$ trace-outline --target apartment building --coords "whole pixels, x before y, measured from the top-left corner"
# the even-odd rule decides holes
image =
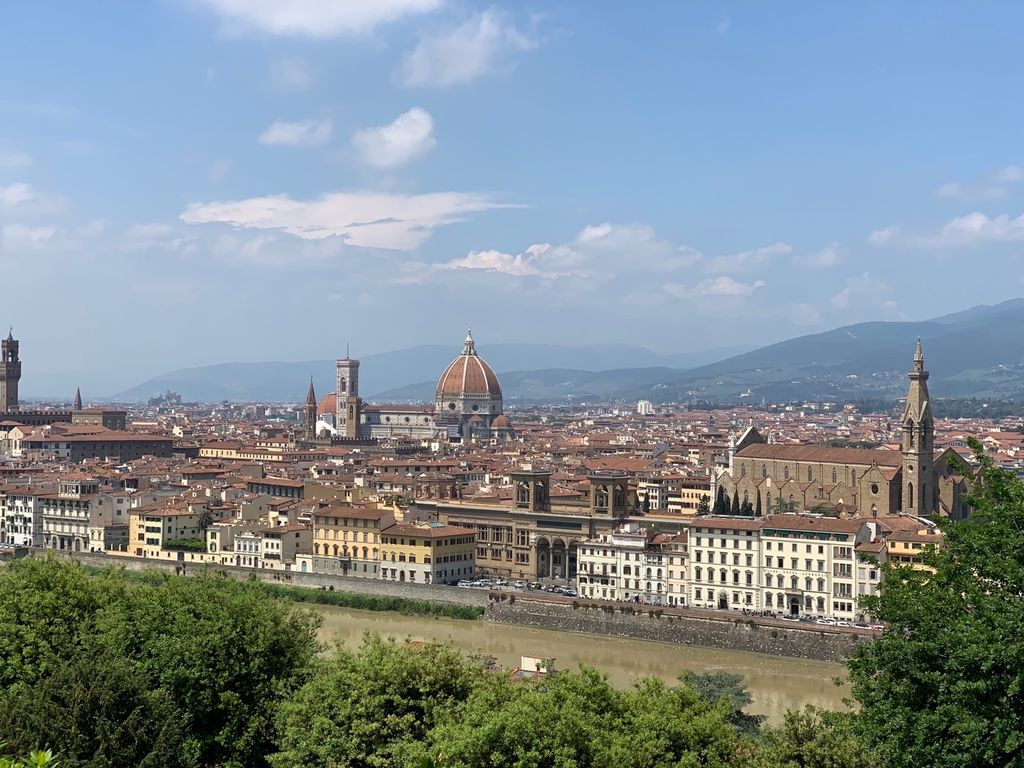
[[[687,574],[689,605],[696,607],[742,610],[761,610],[760,582],[760,541],[759,536],[762,520],[750,518],[704,517],[690,521],[688,528],[689,561]]]
[[[308,560],[308,568],[311,572],[350,575],[375,579],[379,574],[380,551],[382,530],[395,524],[394,511],[335,502],[314,510],[312,514],[312,555]]]
[[[857,546],[871,540],[871,529],[864,520],[792,515],[773,515],[764,519],[760,531],[760,542],[763,559],[762,578],[762,605],[764,609],[787,614],[853,620],[857,613],[856,594],[857,564],[855,554]]]
[[[474,530],[435,522],[395,524],[384,529],[381,536],[379,577],[386,580],[415,583],[443,584],[471,578],[475,575],[475,559],[477,536]]]

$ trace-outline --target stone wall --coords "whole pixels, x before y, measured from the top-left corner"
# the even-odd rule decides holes
[[[483,590],[396,582],[374,579],[296,572],[262,571],[258,569],[219,565],[191,564],[185,563],[184,573],[221,572],[241,580],[254,576],[266,582],[317,589],[324,588],[363,594],[379,595],[470,606],[484,607],[488,601],[487,593]],[[176,562],[124,556],[113,556],[90,553],[76,553],[71,556],[87,565],[98,567],[121,567],[133,571],[153,570],[174,573],[181,572],[182,564]]]
[[[492,600],[484,617],[488,621],[572,632],[578,632],[688,645],[693,645],[841,663],[858,644],[870,640],[869,635],[815,626],[775,626],[756,623],[738,615],[733,618],[712,618],[684,615],[680,612],[641,610],[628,606],[534,600],[517,596],[515,600]]]

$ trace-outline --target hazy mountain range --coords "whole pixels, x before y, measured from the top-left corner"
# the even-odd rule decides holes
[[[656,401],[735,400],[854,399],[897,396],[904,391],[916,337],[923,342],[933,395],[1024,398],[1024,298],[992,306],[980,306],[920,322],[868,322],[804,336],[753,350],[724,350],[664,356],[642,346],[611,344],[572,347],[538,344],[483,344],[478,350],[499,374],[506,402],[609,401],[648,398]],[[319,396],[334,389],[334,360],[299,362],[233,363],[176,370],[149,380],[115,396],[118,401],[139,401],[169,389],[192,401],[295,401],[303,399],[310,374]],[[364,398],[381,402],[432,401],[437,377],[461,350],[448,345],[432,345],[361,357],[361,388]]]

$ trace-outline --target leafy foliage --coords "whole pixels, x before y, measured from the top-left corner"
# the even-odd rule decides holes
[[[755,764],[760,768],[876,768],[883,764],[876,753],[866,747],[857,729],[856,716],[852,714],[823,711],[808,707],[801,711],[788,711],[780,728],[764,729]]]
[[[907,766],[965,766],[1024,765],[1024,599],[1024,488],[1012,473],[995,467],[975,440],[971,445],[981,469],[969,500],[975,512],[965,521],[941,523],[945,537],[941,548],[925,550],[920,560],[930,571],[889,564],[884,569],[884,587],[880,596],[864,601],[868,612],[888,623],[888,629],[878,641],[860,646],[849,662],[853,692],[861,707],[859,723],[868,741],[878,747],[892,768]]]
[[[397,644],[374,635],[367,635],[358,654],[339,648],[294,698],[282,707],[280,715],[281,736],[280,751],[270,759],[274,768],[300,768],[323,765],[372,766],[393,766],[399,756],[413,749],[415,744],[423,740],[439,718],[468,696],[482,674],[481,668],[468,662],[452,647],[433,644]]]

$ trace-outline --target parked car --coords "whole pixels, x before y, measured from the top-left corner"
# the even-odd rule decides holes
[[[824,625],[835,626],[836,624],[836,620],[831,618],[820,618],[822,619],[817,619],[815,623],[820,625]]]
[[[518,580],[514,582],[513,586],[518,589],[523,589],[527,586],[526,582],[519,580]]]
[[[790,621],[794,621],[798,622],[802,620],[802,617],[795,615],[784,615],[781,620]]]
[[[461,580],[457,582],[457,587],[462,588],[470,588],[474,586],[474,582],[466,580]]]
[[[540,590],[542,585],[538,582],[530,582],[528,586],[530,590]]]

